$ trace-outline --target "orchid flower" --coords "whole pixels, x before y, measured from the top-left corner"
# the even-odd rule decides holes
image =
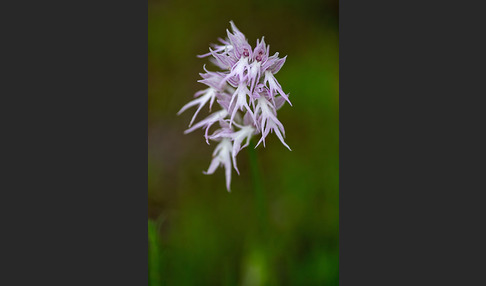
[[[200,97],[188,103],[182,107],[178,114],[180,114],[186,110],[187,109],[191,107],[199,104],[199,106],[192,118],[190,122],[189,126],[191,126],[195,119],[197,115],[204,105],[208,102],[210,102],[210,109],[216,97],[216,90],[213,88],[209,88],[207,89],[199,92],[194,95],[197,96],[195,97],[200,96]]]
[[[240,175],[236,162],[236,156],[241,150],[249,145],[251,138],[255,135],[262,134],[255,148],[262,143],[265,148],[265,138],[271,133],[275,133],[283,145],[291,150],[284,140],[285,132],[283,125],[277,118],[277,111],[287,102],[292,105],[289,99],[289,95],[285,93],[275,77],[286,61],[286,57],[278,58],[279,52],[270,57],[270,46],[265,44],[264,37],[257,41],[254,50],[249,43],[244,35],[230,20],[231,32],[227,29],[227,39],[218,38],[220,44],[211,45],[208,53],[197,56],[201,58],[211,56],[211,62],[223,71],[209,71],[203,66],[205,73],[200,74],[202,79],[197,82],[204,84],[207,88],[196,93],[194,99],[182,107],[178,115],[194,106],[198,106],[190,122],[189,127],[184,133],[189,133],[201,128],[205,131],[204,136],[208,145],[210,141],[219,142],[213,153],[213,158],[208,169],[204,174],[213,174],[219,166],[223,166],[225,170],[226,186],[230,192],[232,166]],[[208,103],[210,112],[215,99],[222,109],[214,112],[199,122],[193,125],[195,119],[202,108]],[[209,129],[219,123],[219,128],[209,135]]]
[[[219,165],[223,165],[225,169],[226,185],[228,191],[230,191],[231,175],[231,159],[233,158],[231,155],[232,149],[232,145],[229,139],[225,138],[218,144],[213,153],[213,158],[208,169],[204,174],[213,174]]]

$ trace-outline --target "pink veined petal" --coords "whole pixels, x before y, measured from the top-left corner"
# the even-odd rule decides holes
[[[200,55],[195,55],[199,58],[203,58],[208,56],[211,55],[211,52],[208,53]]]
[[[209,61],[218,67],[224,70],[226,69],[226,70],[231,68],[231,66],[226,64],[223,64],[215,59],[216,58],[210,58]]]
[[[236,160],[236,156],[239,151],[240,151],[241,147],[242,146],[240,146],[243,139],[239,136],[237,136],[234,140],[233,144],[232,155],[233,162],[233,166],[239,175],[240,175],[240,173],[237,167]]]
[[[253,113],[250,108],[246,100],[247,95],[249,92],[245,84],[240,84],[240,85],[234,93],[230,102],[229,107],[232,108],[232,113],[230,119],[230,127],[233,123],[233,120],[238,110],[242,110],[243,107],[245,107],[252,117],[253,118],[254,118]],[[234,106],[233,104],[234,101]]]
[[[256,120],[254,120],[254,114],[247,112],[246,112],[243,118],[243,123],[246,125],[250,125],[254,124]],[[255,108],[254,109],[255,111]]]
[[[235,64],[233,62],[227,55],[224,55],[215,53],[211,48],[210,51],[211,54],[218,63],[218,66],[222,67],[224,69],[228,69]]]
[[[290,147],[285,143],[283,138],[282,135],[278,129],[279,128],[275,128],[274,130],[277,136],[285,147],[286,147],[291,151],[292,151]]]
[[[204,136],[207,144],[209,145],[209,137],[208,135],[209,129],[213,124],[209,125],[207,125],[206,129],[205,127],[205,132]]]
[[[269,83],[269,87],[271,91],[276,90],[292,107],[292,105],[287,96],[283,91],[280,85],[276,80],[272,73],[268,71],[265,72],[265,77],[264,81],[265,83],[267,82]]]
[[[193,116],[189,124],[189,128],[192,125],[196,117],[204,105],[206,103],[201,102],[199,106]]]
[[[222,112],[224,111],[224,115],[223,112],[217,119],[218,122],[219,120],[220,125],[222,128],[223,129],[229,129],[229,126],[226,126],[225,123],[224,116],[225,118],[228,114],[224,109]],[[209,146],[209,139],[215,139],[214,134],[210,136],[208,136],[209,128],[217,121],[215,121],[210,124],[212,125],[208,125],[205,130],[205,134],[204,136],[206,140],[206,142]],[[215,134],[217,132],[216,130]]]
[[[232,130],[228,128],[221,128],[223,129],[219,129],[212,134],[209,138],[215,140],[219,138],[231,138],[234,133],[233,130]]]
[[[200,104],[200,98],[198,98],[196,99],[191,101],[183,106],[177,113],[177,115],[179,115],[186,110],[191,107],[195,105]],[[208,89],[204,89],[206,90],[202,90],[195,93],[194,97],[196,97],[200,96],[200,95],[208,92],[210,90]]]
[[[269,70],[275,75],[281,68],[285,62],[287,57],[286,55],[284,58],[278,59],[274,62],[274,64],[269,67],[268,70]]]
[[[209,101],[214,101],[214,97],[216,96],[216,91],[212,88],[210,88],[206,90],[206,94],[190,102],[181,108],[181,109],[178,113],[178,115],[189,108],[197,104],[199,104],[199,106],[196,111],[190,122],[189,127],[192,125],[197,115],[204,105]],[[210,105],[212,105],[211,102]]]
[[[215,53],[220,53],[218,52],[225,51],[227,49],[227,45],[226,44],[224,45],[212,44]],[[197,55],[198,58],[201,58],[206,57],[212,54],[211,51],[210,52],[202,55]]]
[[[212,106],[216,97],[217,96],[212,96],[214,97],[211,97],[209,105],[209,110],[211,113],[212,107]]]
[[[222,143],[220,141],[220,144],[218,144],[212,154],[213,157],[217,156],[220,151],[221,153],[221,151],[223,148],[224,147]]]
[[[248,77],[250,84],[250,92],[252,92],[253,93],[255,85],[258,81],[261,76],[260,73],[261,67],[259,62],[257,61],[255,62],[254,62],[250,65],[248,73]]]
[[[177,115],[179,115],[186,110],[191,107],[198,104],[200,102],[197,99],[192,101],[191,101],[183,106],[177,113]]]
[[[197,55],[198,58],[202,58],[212,55],[212,54],[211,50],[210,52],[202,55]],[[222,49],[221,48],[216,48],[218,49],[214,50],[215,53],[220,52]],[[224,47],[223,49],[224,50]]]
[[[242,149],[248,146],[249,146],[250,141],[252,136],[254,135],[252,133],[252,135],[247,137],[247,141],[246,142],[241,148]]]
[[[268,134],[270,129],[266,128],[267,123],[267,119],[266,117],[262,117],[262,120],[260,128],[261,130],[262,136],[258,143],[256,144],[255,149],[263,140],[263,146],[266,147],[265,144],[265,138]]]
[[[249,106],[246,101],[246,99],[243,99],[240,97],[235,105],[234,109],[230,119],[230,127],[233,123],[233,121],[237,111],[241,109],[243,108],[241,107],[245,107],[247,111],[253,119],[254,117],[254,116]],[[242,102],[239,101],[241,100]]]
[[[275,107],[277,111],[279,109],[284,105],[285,101],[285,98],[284,98],[280,96],[281,97],[278,97],[274,98],[275,103]]]
[[[239,176],[240,174],[240,173],[237,167],[236,159],[236,155],[234,153],[232,156],[233,164],[233,166],[236,171]]]
[[[227,46],[229,45],[229,42],[226,40],[219,37],[218,40],[223,44]]]
[[[241,32],[236,26],[232,20],[231,19],[230,23],[232,30],[237,33],[242,34]]]
[[[250,138],[252,137],[254,130],[254,128],[250,126],[244,126],[236,125],[242,129],[235,133],[234,132],[233,150],[232,148],[233,161],[234,167],[239,175],[239,171],[236,165],[236,156],[239,152],[242,149],[248,146],[249,144]],[[247,140],[245,144],[246,145],[241,146],[241,144],[245,139],[246,138]]]
[[[217,100],[218,104],[225,110],[230,113],[233,111],[230,108],[229,104],[229,100],[225,100],[227,99],[223,100]]]
[[[285,130],[283,124],[277,119],[275,122],[276,125],[278,129],[282,132],[283,136],[285,136]]]
[[[263,132],[262,133],[263,143],[264,147],[266,147],[265,144],[265,139],[268,135],[270,132],[271,128],[269,126],[270,122],[267,121],[269,120],[265,118],[265,126],[264,130],[262,127]]]
[[[233,49],[234,56],[237,58],[240,58],[241,56],[242,45],[240,40],[228,30],[227,31],[226,29],[228,38],[231,44],[234,48]]]
[[[279,53],[277,51],[273,56],[269,57],[268,58],[269,52],[269,50],[267,50],[267,60],[265,62],[262,66],[262,70],[265,71],[270,67],[275,64],[275,62],[279,59],[278,57]],[[268,47],[269,49],[269,46]]]
[[[185,130],[184,133],[185,134],[191,133],[192,132],[199,128],[200,128],[208,124],[212,124],[211,122],[211,118],[207,118],[203,120],[194,125],[188,129]]]
[[[222,165],[225,169],[226,184],[228,191],[230,191],[231,173],[231,147],[232,149],[231,143],[228,138],[224,138],[218,145],[215,149],[213,153],[213,159],[208,169],[204,174],[213,174],[219,165]]]
[[[221,84],[221,86],[228,80],[234,76],[239,76],[240,82],[241,83],[246,82],[246,80],[248,76],[244,74],[246,70],[248,72],[249,65],[248,64],[248,60],[246,57],[242,57],[231,69],[231,71],[226,77],[222,79]]]
[[[257,148],[262,141],[264,141],[264,138],[263,135],[255,146],[255,150]],[[264,144],[265,146],[265,143]]]
[[[209,90],[207,89],[203,89],[205,90],[201,90],[197,92],[194,94],[194,98],[196,98],[205,93]]]
[[[203,171],[204,174],[209,175],[214,173],[217,168],[219,164],[218,158],[216,157],[214,158],[213,158],[207,171]]]
[[[226,185],[228,192],[231,192],[230,188],[231,180],[231,163],[227,161],[225,163],[225,171]]]
[[[206,126],[205,130],[205,134],[206,142],[209,146],[209,141],[208,134],[209,128],[215,123],[227,116],[227,112],[223,109],[210,115],[196,124],[190,128],[184,131],[184,134],[187,134],[199,128]]]
[[[234,55],[236,58],[240,58],[242,54],[244,49],[247,49],[250,54],[251,52],[251,47],[248,43],[244,34],[241,33],[232,22],[230,22],[233,33],[230,33],[228,29],[227,31],[227,35],[230,42],[233,47]]]

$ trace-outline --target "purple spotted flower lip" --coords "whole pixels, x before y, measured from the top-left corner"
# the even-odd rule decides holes
[[[285,93],[275,77],[285,62],[286,57],[279,58],[277,53],[269,57],[269,45],[265,44],[264,37],[256,42],[255,48],[251,47],[246,38],[238,29],[232,21],[229,21],[233,32],[227,31],[227,39],[219,39],[220,44],[213,44],[208,53],[197,56],[201,58],[211,56],[210,61],[223,71],[208,71],[205,65],[203,68],[205,72],[200,74],[202,78],[199,82],[207,86],[202,90],[195,93],[195,99],[184,105],[178,113],[179,114],[192,107],[198,106],[185,133],[189,133],[200,128],[204,129],[206,142],[214,141],[218,143],[213,153],[213,158],[208,169],[204,174],[213,174],[219,166],[225,167],[226,185],[228,192],[230,188],[232,168],[239,174],[236,162],[236,157],[240,150],[248,146],[250,139],[254,136],[260,136],[257,146],[262,143],[265,148],[265,139],[268,134],[274,132],[283,145],[291,150],[284,140],[285,134],[284,127],[277,117],[277,111],[287,102],[291,105],[289,95]],[[194,121],[201,110],[207,105],[212,113],[204,119],[193,125]],[[213,111],[213,104],[216,100],[221,109]],[[209,135],[209,129],[214,126],[220,127]]]

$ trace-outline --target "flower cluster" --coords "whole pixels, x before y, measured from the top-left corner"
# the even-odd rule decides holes
[[[182,107],[178,114],[182,113],[190,107],[197,106],[197,109],[190,122],[189,127],[184,133],[189,133],[199,128],[205,129],[205,138],[208,145],[210,140],[219,142],[213,153],[213,158],[208,169],[204,174],[213,174],[220,165],[224,166],[225,170],[227,191],[230,191],[232,165],[239,175],[236,160],[236,156],[240,150],[248,146],[252,136],[261,134],[261,137],[255,147],[263,143],[265,147],[265,138],[270,132],[274,132],[283,144],[290,150],[290,148],[284,141],[285,132],[282,124],[277,118],[277,110],[281,108],[286,101],[291,105],[288,95],[284,93],[281,86],[274,76],[282,67],[287,57],[279,58],[277,53],[269,57],[269,46],[265,45],[264,38],[257,40],[256,46],[253,50],[246,38],[231,21],[232,33],[227,30],[227,39],[218,39],[222,44],[215,44],[209,53],[197,57],[203,57],[212,56],[211,62],[224,71],[208,71],[204,65],[205,73],[200,74],[202,79],[197,82],[205,84],[207,88],[196,93],[194,99]],[[195,118],[203,107],[208,103],[210,112],[215,99],[222,109],[211,114],[201,121],[193,125]],[[216,123],[220,126],[215,132],[209,135],[209,129]]]

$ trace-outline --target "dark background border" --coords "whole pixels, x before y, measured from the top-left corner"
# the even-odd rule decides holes
[[[484,24],[483,9],[464,4],[450,5],[443,3],[435,5],[430,2],[340,1],[340,285],[470,285],[484,279],[482,263],[470,260],[484,258],[484,201],[479,198],[484,191],[484,140],[483,105],[476,101],[484,97],[483,76],[473,67],[484,68],[484,46],[481,42]],[[17,24],[4,37],[11,62],[4,64],[11,72],[4,85],[16,91],[5,93],[6,106],[13,106],[14,113],[7,116],[19,127],[10,127],[4,135],[11,158],[5,158],[4,163],[10,166],[2,189],[11,191],[13,209],[4,229],[8,242],[4,257],[11,265],[3,279],[46,281],[62,284],[145,285],[147,279],[147,3],[137,1],[112,3],[96,1],[90,3],[18,7],[12,10]],[[112,126],[120,121],[126,124]]]
[[[484,169],[477,164],[484,160],[484,139],[480,139],[476,131],[484,128],[484,119],[477,120],[483,105],[477,102],[479,94],[485,94],[483,80],[478,80],[479,70],[474,68],[484,64],[484,45],[477,36],[480,21],[484,28],[484,19],[470,3],[453,4],[430,1],[340,1],[340,285],[479,285],[478,281],[484,281],[479,260],[484,254],[484,234],[480,235],[477,225],[484,225],[484,218],[478,221],[480,213],[485,216],[478,190],[485,190]]]

